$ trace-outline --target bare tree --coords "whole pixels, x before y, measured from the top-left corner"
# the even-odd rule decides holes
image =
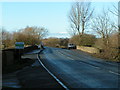
[[[27,27],[19,30],[19,32],[15,32],[14,35],[15,42],[16,41],[21,41],[26,43],[24,44],[33,44],[31,45],[35,44],[39,44],[41,39],[42,39],[47,35],[48,31],[48,30],[43,27],[34,27],[36,26],[32,27],[27,26]]]
[[[109,42],[108,39],[111,33],[112,34],[114,30],[115,32],[115,27],[113,26],[115,26],[113,22],[109,20],[111,19],[110,18],[109,15],[107,11],[105,12],[103,9],[102,15],[98,15],[98,17],[96,17],[93,21],[92,25],[92,29],[98,34],[100,35],[104,42],[104,46],[106,43],[108,45]]]
[[[92,16],[94,9],[91,9],[91,2],[75,2],[71,8],[69,16],[70,24],[71,31],[75,33],[73,34],[76,34],[76,30],[77,31],[79,35],[84,34],[85,30],[85,29],[87,26],[89,21]]]
[[[120,0],[118,3],[118,7],[113,4],[112,6],[114,7],[112,9],[108,9],[112,14],[118,17],[118,23],[117,21],[118,25],[116,24],[115,26],[117,30],[120,30],[120,19],[119,21],[120,17]],[[115,20],[115,22],[116,22],[116,21]]]
[[[11,38],[12,34],[7,31],[6,29],[2,28],[2,35],[1,33],[2,37],[2,43],[4,46],[4,48],[9,47],[11,46],[12,42],[12,36]]]
[[[48,34],[48,30],[46,28],[42,27],[35,27],[36,31],[37,36],[38,34],[38,39],[42,39]]]
[[[0,26],[0,45],[2,45],[2,28]]]
[[[21,28],[21,32],[27,35],[32,35],[38,39],[42,39],[43,38],[47,35],[48,31],[46,28],[42,27],[35,27],[37,26],[31,27],[27,26],[26,28],[22,29]]]
[[[119,16],[119,12],[120,12],[118,8],[119,6],[120,1],[118,4],[118,7],[114,5],[113,6],[113,10],[108,9],[111,13],[117,16]]]
[[[118,25],[115,26],[118,31],[118,54],[120,54],[120,0],[118,3],[118,7],[114,5],[113,6],[113,10],[108,9],[110,10],[109,11],[113,14],[118,17]],[[120,59],[120,55],[118,55],[119,57]]]

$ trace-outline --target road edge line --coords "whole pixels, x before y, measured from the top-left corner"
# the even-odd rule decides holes
[[[39,54],[44,50],[39,50],[41,51],[37,54],[37,58],[39,62],[50,75],[58,82],[61,86],[67,90],[69,90],[67,86],[66,86],[53,74],[46,68],[40,59]]]

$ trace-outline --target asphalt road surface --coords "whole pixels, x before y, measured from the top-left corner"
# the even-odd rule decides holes
[[[40,54],[41,60],[46,67],[69,88],[120,88],[119,83],[120,73],[118,71],[118,63],[114,62],[106,62],[105,60],[99,59],[96,58],[89,55],[88,54],[78,50],[71,50],[55,48],[46,47],[46,49]]]

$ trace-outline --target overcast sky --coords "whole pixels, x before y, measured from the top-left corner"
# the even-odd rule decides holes
[[[7,30],[11,32],[14,31],[16,31],[27,26],[41,26],[47,28],[49,31],[49,36],[47,37],[70,37],[67,31],[67,30],[69,27],[68,16],[72,3],[73,2],[1,2],[0,4],[0,8],[2,8],[2,16],[0,14],[0,16],[2,20],[2,24],[0,24],[0,26],[2,26]],[[106,9],[114,7],[112,6],[113,4],[117,6],[117,2],[92,2],[92,7],[96,8],[95,9],[95,14],[101,13],[101,11],[103,8],[104,7]],[[2,7],[1,6],[2,4]]]

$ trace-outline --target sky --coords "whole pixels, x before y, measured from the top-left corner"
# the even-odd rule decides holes
[[[3,13],[1,14],[0,15],[0,25],[8,31],[13,32],[13,31],[17,31],[22,28],[25,28],[27,26],[33,26],[44,27],[48,29],[49,33],[47,37],[54,37],[63,38],[70,37],[70,34],[68,32],[69,26],[69,22],[68,18],[69,12],[73,3],[74,2],[0,2],[0,13]],[[101,13],[102,8],[104,7],[105,9],[110,8],[112,8],[112,4],[117,5],[117,2],[92,2],[92,7],[96,8],[95,9],[96,14]],[[94,34],[91,32],[90,32],[90,33]]]

